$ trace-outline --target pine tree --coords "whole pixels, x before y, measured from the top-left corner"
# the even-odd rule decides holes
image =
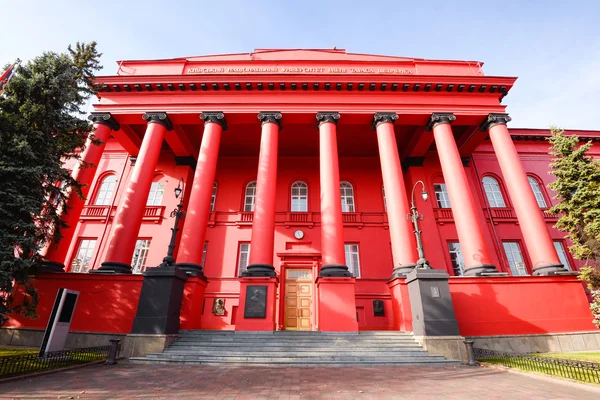
[[[93,82],[94,72],[101,69],[95,41],[88,44],[78,42],[74,49],[69,45],[67,53],[46,52],[17,69],[0,99],[0,318],[0,325],[6,321],[6,314],[13,312],[34,316],[38,297],[30,283],[30,277],[40,259],[38,252],[46,244],[61,237],[60,232],[64,224],[61,220],[61,212],[68,212],[66,205],[67,194],[74,189],[81,197],[81,186],[73,180],[69,172],[64,166],[64,161],[70,158],[77,158],[78,150],[83,148],[86,139],[91,133],[92,127],[84,116],[86,101],[98,91]],[[14,301],[13,283],[25,289],[25,295],[18,303]]]
[[[570,239],[572,244],[569,248],[574,257],[585,262],[585,266],[581,271],[580,278],[587,283],[592,295],[593,301],[591,307],[596,323],[600,328],[600,161],[595,160],[587,154],[593,144],[590,142],[580,145],[578,136],[565,135],[564,130],[551,128],[552,135],[549,139],[553,160],[550,173],[557,178],[548,187],[556,192],[555,198],[561,201],[550,209],[550,213],[561,215],[555,227],[567,233],[566,238]]]

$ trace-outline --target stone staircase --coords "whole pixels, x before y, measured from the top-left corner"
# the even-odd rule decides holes
[[[144,357],[133,357],[128,360],[133,363],[168,364],[240,365],[281,366],[359,366],[448,365],[458,364],[458,361],[447,360],[442,356],[429,355],[416,341],[410,333],[393,331],[364,331],[357,334],[349,333],[299,332],[291,331],[265,332],[205,331],[182,331],[179,338],[161,353],[152,353]]]

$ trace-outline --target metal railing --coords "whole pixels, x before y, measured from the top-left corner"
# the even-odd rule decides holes
[[[50,352],[41,357],[36,354],[28,354],[12,356],[0,357],[0,379],[21,375],[45,371],[98,361],[107,360],[111,346],[106,346],[102,346]]]
[[[522,354],[502,352],[484,349],[474,348],[475,360],[492,364],[497,364],[526,371],[538,372],[553,376],[562,377],[579,381],[600,384],[600,363],[582,361],[541,356],[534,354]]]

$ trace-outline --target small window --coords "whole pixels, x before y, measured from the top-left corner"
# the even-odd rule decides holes
[[[567,270],[572,271],[572,269],[566,252],[565,247],[562,241],[554,241],[553,243],[557,253],[560,261]]]
[[[360,278],[360,270],[359,253],[358,244],[345,244],[345,258],[346,264],[352,274],[355,278]]]
[[[97,193],[94,203],[94,205],[110,205],[113,197],[113,193],[116,185],[117,180],[115,175],[109,175],[104,178]]]
[[[484,188],[489,204],[491,208],[504,208],[506,207],[499,184],[497,180],[491,177],[487,176],[482,179]]]
[[[80,273],[84,273],[89,270],[90,264],[96,243],[96,239],[82,239],[79,243],[79,247],[76,255],[71,264],[71,272]]]
[[[528,180],[529,182],[537,202],[539,207],[542,208],[547,208],[547,204],[541,188],[539,182],[534,178],[530,176],[529,175]]]
[[[306,183],[301,181],[297,181],[292,184],[291,191],[291,212],[308,212],[308,187]]]
[[[448,242],[448,246],[451,262],[455,276],[463,276],[465,271],[465,265],[463,256],[461,252],[460,243],[458,242]]]
[[[350,183],[346,181],[342,181],[340,184],[340,190],[342,206],[342,212],[355,212],[355,207],[353,187]]]
[[[212,191],[210,207],[210,211],[213,212],[215,207],[217,191],[217,184],[218,183],[214,182]]]
[[[131,264],[132,266],[132,272],[135,274],[139,274],[145,271],[147,258],[148,253],[151,241],[150,239],[137,239],[136,244]]]
[[[238,276],[242,277],[242,273],[246,271],[249,262],[250,250],[251,246],[250,243],[240,243],[239,247],[238,264]]]
[[[246,185],[245,196],[244,207],[244,211],[247,212],[253,212],[254,210],[255,203],[256,189],[257,184],[256,181],[252,181]]]
[[[161,206],[165,188],[165,182],[157,182],[152,182],[152,183],[147,201],[147,206]]]
[[[385,189],[383,185],[382,188],[382,193],[384,205],[384,211],[387,212],[387,203],[385,193]]]
[[[208,242],[206,241],[205,241],[203,249],[202,260],[201,262],[203,267],[205,266],[206,257],[207,253]]]
[[[513,276],[524,276],[528,274],[522,254],[520,247],[518,242],[503,242],[503,245],[506,256],[510,266],[511,272]]]
[[[437,203],[438,208],[451,208],[450,202],[448,194],[445,183],[439,183],[433,185]]]

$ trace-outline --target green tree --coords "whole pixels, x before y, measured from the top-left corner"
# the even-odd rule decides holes
[[[578,136],[566,135],[563,130],[552,127],[551,131],[552,135],[549,139],[553,161],[550,166],[552,175],[557,179],[548,187],[556,192],[555,198],[561,201],[550,209],[550,213],[561,214],[555,227],[566,233],[566,238],[570,239],[573,244],[569,248],[575,258],[584,261],[585,265],[580,274],[580,279],[586,282],[591,291],[593,300],[591,308],[595,318],[594,322],[600,327],[600,162],[587,154],[593,144],[589,142],[580,145]]]
[[[19,65],[0,99],[0,318],[0,325],[6,322],[7,314],[13,312],[34,316],[38,297],[30,282],[30,277],[40,259],[39,250],[52,240],[60,240],[63,223],[60,216],[62,212],[68,212],[66,201],[68,193],[74,189],[81,197],[81,186],[73,179],[64,165],[66,159],[75,158],[93,129],[84,116],[86,102],[98,89],[93,83],[94,73],[101,68],[95,41],[88,44],[78,42],[74,48],[69,45],[67,53],[46,52],[23,65]],[[13,283],[23,288],[25,294],[18,302],[14,300]]]

